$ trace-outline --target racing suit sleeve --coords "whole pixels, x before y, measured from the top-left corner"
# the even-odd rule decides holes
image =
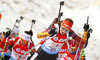
[[[84,44],[86,43],[86,39],[85,38],[83,38],[87,36],[82,37],[82,38],[77,35],[76,34],[73,30],[70,30],[69,35],[70,36],[79,43],[81,42],[79,41],[83,40],[82,41],[81,43]],[[84,35],[86,34],[85,32]]]

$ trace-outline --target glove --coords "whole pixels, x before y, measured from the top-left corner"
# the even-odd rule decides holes
[[[53,35],[57,34],[56,28],[51,28],[50,32],[49,30],[50,37],[55,36]]]
[[[86,32],[89,28],[89,24],[85,23],[87,24],[84,24],[84,27],[83,27]]]
[[[10,28],[6,28],[5,34],[4,32],[5,37],[6,39],[9,35],[10,37],[11,31],[11,29]]]

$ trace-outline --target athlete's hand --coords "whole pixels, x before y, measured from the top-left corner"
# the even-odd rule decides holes
[[[85,23],[87,24],[84,24],[84,27],[83,27],[86,32],[89,28],[89,24]]]
[[[50,36],[51,37],[55,35],[56,34],[57,34],[56,28],[51,28],[49,32]]]

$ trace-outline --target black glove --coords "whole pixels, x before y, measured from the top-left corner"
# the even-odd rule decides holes
[[[86,32],[89,28],[89,24],[85,23],[87,24],[84,24],[84,27],[83,27]]]
[[[56,28],[51,28],[49,32],[50,36],[51,37],[55,35],[56,34],[57,34]]]
[[[6,28],[6,31],[4,31],[4,34],[7,39],[8,35],[9,37],[11,33],[11,29],[10,28]]]

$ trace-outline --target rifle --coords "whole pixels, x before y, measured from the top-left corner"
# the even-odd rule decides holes
[[[63,21],[60,21],[61,17],[63,14],[63,12],[61,12],[61,8],[64,4],[64,1],[61,1],[60,4],[60,6],[58,14],[58,18],[54,19],[54,21],[50,24],[49,28],[51,28],[53,25],[58,23],[60,29],[60,23]]]
[[[21,15],[19,21],[17,18],[15,24],[14,25],[12,31],[16,25],[18,28],[22,19],[23,21],[23,17]],[[18,27],[17,25],[18,23]]]
[[[33,24],[34,23],[35,25],[36,20],[33,19],[32,22],[30,30],[32,30]],[[34,45],[34,42],[32,40],[32,35],[31,37],[31,41]]]
[[[87,40],[88,38],[85,36],[86,34],[88,34],[88,33],[92,33],[93,30],[90,28],[86,32],[86,34],[85,34],[85,31],[82,37],[83,39]],[[78,55],[78,52],[82,42],[82,38],[80,41],[78,48],[77,48],[76,54],[74,60],[77,60],[77,55]],[[88,25],[89,28],[89,25],[88,22],[90,22],[88,21],[89,20],[89,16],[87,17],[87,22],[86,25]],[[84,50],[85,45],[83,45],[83,48],[81,49],[81,51]],[[85,35],[84,34],[85,34]],[[79,59],[80,59],[80,58]]]
[[[19,29],[19,28],[21,20],[23,20],[23,17],[21,15],[19,21],[17,18],[15,24],[14,25],[11,33],[13,33],[13,31],[15,27]],[[18,31],[17,38],[19,34],[19,30]]]

